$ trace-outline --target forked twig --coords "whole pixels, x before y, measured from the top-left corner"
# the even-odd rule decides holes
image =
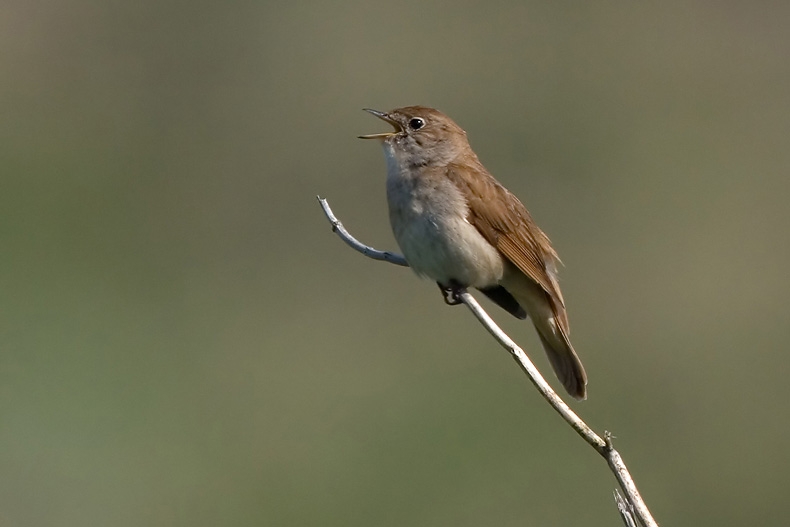
[[[614,492],[614,496],[617,507],[623,521],[626,527],[639,527],[639,525],[634,517],[634,509],[632,505],[623,498],[619,491],[615,488]]]
[[[603,438],[597,434],[576,414],[569,407],[549,385],[525,353],[491,318],[470,293],[462,292],[459,297],[486,329],[511,355],[545,399],[576,432],[605,459],[626,496],[626,502],[618,501],[618,509],[627,526],[629,518],[633,522],[632,512],[645,527],[659,527],[642,499],[630,474],[619,453],[613,447],[611,434],[606,431]],[[379,251],[362,243],[354,238],[334,215],[327,201],[319,196],[318,200],[335,233],[348,245],[359,252],[373,259],[386,261],[401,266],[409,266],[403,256],[389,252]],[[615,491],[617,500],[619,493]]]

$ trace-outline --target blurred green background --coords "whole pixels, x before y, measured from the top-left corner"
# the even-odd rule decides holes
[[[355,236],[381,249],[396,249],[386,215],[381,148],[354,136],[387,128],[359,109],[421,104],[438,107],[460,122],[485,165],[528,206],[565,261],[562,280],[576,347],[590,373],[589,401],[573,406],[598,431],[611,430],[652,512],[663,525],[779,525],[790,516],[787,383],[790,158],[790,4],[786,2],[497,2],[37,2],[8,0],[0,6],[0,293],[0,524],[12,526],[336,526],[621,525],[611,495],[615,483],[604,462],[552,413],[511,360],[462,307],[446,307],[434,285],[401,268],[364,259],[334,237],[314,198],[321,193]],[[548,365],[530,326],[492,307],[492,313],[548,374]]]

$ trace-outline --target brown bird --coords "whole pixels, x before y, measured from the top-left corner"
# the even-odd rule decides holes
[[[570,395],[579,400],[586,398],[586,373],[569,340],[569,327],[564,301],[557,279],[558,256],[548,238],[534,222],[523,204],[486,170],[468,143],[466,132],[447,116],[435,109],[419,106],[410,106],[386,112],[365,109],[394,127],[395,131],[361,136],[366,139],[381,139],[387,163],[387,193],[390,221],[396,239],[409,265],[419,275],[437,281],[448,303],[458,303],[457,294],[469,287],[477,288],[497,304],[521,320],[530,317],[556,374]]]

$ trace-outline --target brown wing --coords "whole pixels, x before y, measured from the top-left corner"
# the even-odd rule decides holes
[[[470,211],[467,219],[493,245],[522,272],[542,287],[547,294],[562,328],[568,334],[568,325],[563,298],[556,279],[549,270],[554,268],[559,259],[548,238],[533,221],[529,213],[521,202],[491,176],[476,158],[462,165],[450,164],[447,170],[448,176],[466,196]]]

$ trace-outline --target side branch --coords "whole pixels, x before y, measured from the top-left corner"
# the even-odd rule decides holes
[[[493,320],[469,292],[465,291],[458,296],[490,334],[508,351],[543,397],[577,433],[605,459],[626,496],[629,511],[624,512],[621,500],[618,500],[618,508],[624,521],[628,525],[628,513],[632,510],[644,527],[659,527],[642,499],[632,478],[619,453],[613,448],[611,435],[607,431],[602,439],[576,414],[569,407],[549,385],[525,353]],[[318,200],[335,233],[349,246],[368,257],[402,266],[409,266],[404,257],[394,253],[379,251],[356,240],[334,215],[327,201],[319,196]]]
[[[408,267],[408,264],[403,256],[385,251],[379,251],[360,242],[353,237],[345,228],[340,220],[337,219],[330,208],[326,199],[316,196],[327,218],[331,223],[333,232],[337,233],[342,240],[352,248],[370,258],[377,260],[385,261],[396,265]]]

